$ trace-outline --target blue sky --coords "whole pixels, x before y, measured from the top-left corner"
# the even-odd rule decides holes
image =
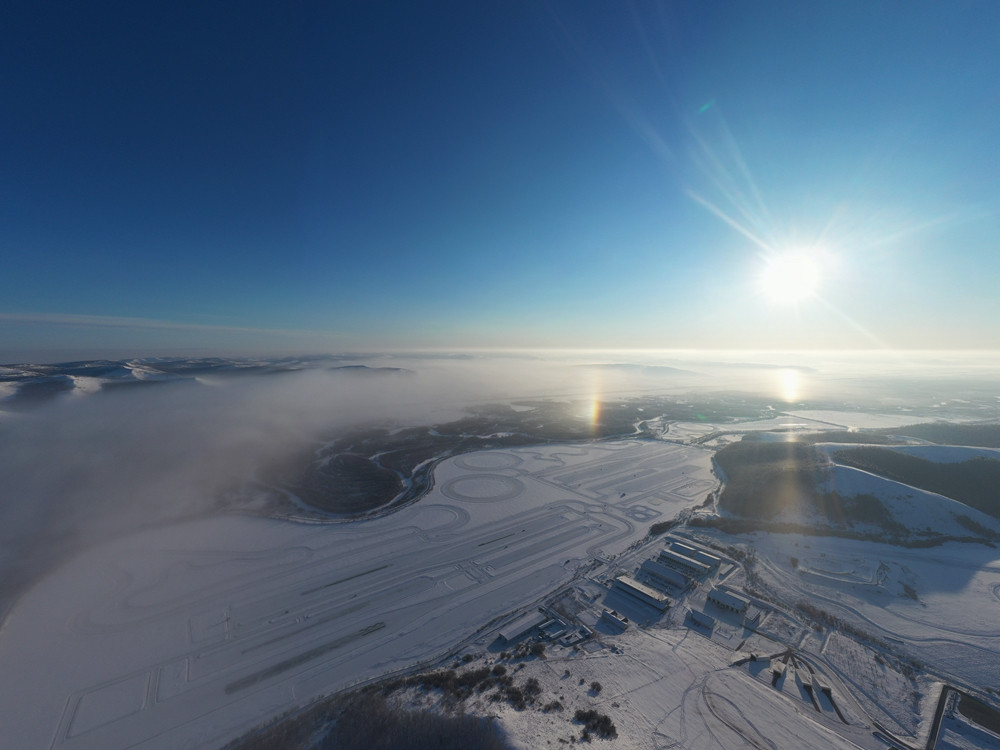
[[[0,10],[0,361],[180,353],[237,354],[469,347],[676,348],[1000,348],[1000,43],[1000,6],[990,2],[640,3],[555,2],[421,3],[20,3]],[[803,295],[760,289],[762,269],[791,252],[817,258],[815,288]]]

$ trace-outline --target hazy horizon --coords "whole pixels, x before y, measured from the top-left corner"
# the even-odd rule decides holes
[[[349,359],[478,357],[571,358],[614,360],[665,361],[669,360],[684,361],[692,359],[742,360],[757,357],[773,363],[777,359],[792,361],[797,358],[838,357],[878,359],[911,359],[915,357],[945,358],[1000,359],[1000,348],[922,347],[887,349],[873,347],[863,348],[807,348],[771,349],[754,347],[706,348],[531,347],[455,347],[322,350],[318,349],[252,350],[229,349],[223,346],[218,348],[202,347],[183,347],[174,349],[124,348],[7,349],[3,352],[8,358],[0,363],[0,367],[27,365],[55,365],[76,362],[101,361],[227,359],[244,361],[286,359],[337,358]]]
[[[333,356],[290,362],[291,369],[273,370],[269,359],[237,360],[233,369],[224,361],[217,369],[158,372],[153,358],[150,369],[88,372],[84,366],[64,376],[56,365],[41,372],[0,368],[0,467],[8,497],[31,501],[0,503],[0,567],[15,564],[37,538],[99,538],[116,530],[212,509],[221,489],[334,433],[350,428],[429,426],[458,420],[479,404],[553,400],[581,406],[569,415],[582,422],[599,419],[600,405],[644,397],[687,400],[738,394],[772,414],[805,406],[914,415],[916,422],[931,415],[969,420],[996,419],[1000,404],[1000,356],[995,353],[941,352],[898,353],[872,352],[655,352],[578,350],[574,352],[414,353]],[[61,389],[19,404],[18,388],[55,378]],[[352,366],[400,368],[399,373],[357,372]],[[115,390],[120,381],[133,387]]]

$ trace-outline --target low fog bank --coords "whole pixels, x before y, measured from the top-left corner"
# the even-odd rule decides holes
[[[904,381],[924,406],[939,398],[957,398],[961,388],[986,394],[997,383],[995,361],[925,357],[923,369],[905,362],[839,361],[829,355],[585,352],[538,354],[385,355],[357,360],[357,364],[389,370],[337,369],[323,365],[260,376],[205,375],[177,382],[104,391],[70,391],[29,410],[0,410],[0,619],[25,585],[87,546],[140,527],[216,510],[219,491],[251,475],[263,465],[303,449],[347,426],[391,423],[396,426],[440,424],[460,417],[463,407],[479,403],[539,399],[621,399],[631,395],[736,390],[774,399],[777,409],[783,402],[840,399],[871,407],[905,398]],[[945,381],[950,396],[938,392]]]
[[[219,377],[84,394],[66,394],[32,410],[0,411],[0,476],[3,490],[0,505],[0,616],[7,611],[14,595],[23,585],[87,546],[138,527],[214,511],[220,490],[253,474],[260,467],[309,446],[341,428],[360,423],[421,424],[458,418],[463,404],[497,396],[520,380],[518,373],[496,360],[489,368],[425,367],[424,371],[376,372],[318,369],[258,377]]]
[[[404,426],[452,421],[463,415],[462,406],[513,396],[539,397],[547,392],[572,393],[577,373],[563,364],[491,357],[487,359],[408,359],[405,364],[369,360],[369,367],[398,369],[337,369],[325,366],[261,375],[211,374],[192,379],[144,384],[106,390],[69,391],[32,409],[0,410],[0,618],[24,586],[89,545],[141,527],[218,510],[218,493],[266,466],[312,446],[338,430],[355,425],[386,424]]]

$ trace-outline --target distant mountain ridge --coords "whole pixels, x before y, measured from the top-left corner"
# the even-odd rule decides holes
[[[310,357],[290,357],[267,359],[190,358],[186,359],[150,358],[79,361],[51,364],[16,364],[0,366],[0,408],[19,410],[37,406],[67,394],[90,394],[128,387],[144,387],[156,384],[175,383],[195,384],[200,377],[263,376],[315,370],[348,373],[361,376],[372,375],[413,374],[412,370],[393,367],[374,367],[358,362],[357,358],[333,355],[319,355]]]

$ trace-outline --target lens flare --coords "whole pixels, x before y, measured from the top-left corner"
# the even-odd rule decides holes
[[[595,394],[591,399],[587,412],[586,417],[590,424],[590,432],[595,433],[600,422],[601,410],[601,402],[598,395]]]

